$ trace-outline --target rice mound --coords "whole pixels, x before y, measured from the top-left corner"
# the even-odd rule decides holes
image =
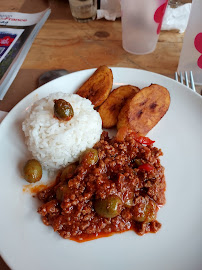
[[[35,102],[31,108],[22,124],[22,128],[25,134],[26,139],[26,143],[34,158],[41,162],[43,168],[51,171],[59,169],[66,166],[71,163],[77,161],[80,155],[88,148],[93,147],[95,143],[99,141],[102,130],[102,121],[98,112],[92,108],[93,106],[90,101],[75,94],[69,94],[58,92],[49,95],[49,96]],[[73,118],[69,121],[60,121],[54,117],[54,99],[63,99],[67,101],[72,105],[74,112]]]

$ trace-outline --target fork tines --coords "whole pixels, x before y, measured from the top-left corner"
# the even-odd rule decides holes
[[[184,73],[184,77],[182,72],[181,71],[179,76],[180,78],[180,82],[190,88],[195,92],[196,92],[195,86],[194,82],[193,75],[192,71],[189,72],[189,79],[188,77],[188,73],[186,70]],[[178,81],[179,81],[178,78],[178,74],[179,73],[175,72],[175,80]],[[189,83],[190,80],[190,85]]]

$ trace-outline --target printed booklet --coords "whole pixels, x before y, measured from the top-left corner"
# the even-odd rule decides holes
[[[36,36],[50,14],[51,10],[48,9],[43,12],[32,14],[13,12],[0,12],[0,100],[2,100],[8,89],[12,83],[16,76],[31,46]]]

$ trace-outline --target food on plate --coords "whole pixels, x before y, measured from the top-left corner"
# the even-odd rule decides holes
[[[99,141],[102,130],[102,122],[99,114],[93,107],[90,101],[75,94],[67,94],[58,92],[49,95],[49,96],[35,102],[31,108],[23,122],[22,126],[26,139],[26,143],[30,152],[32,153],[32,156],[40,162],[43,168],[51,171],[61,169],[78,160],[81,154],[88,148],[92,148],[97,141]],[[74,112],[74,117],[72,117],[70,121],[59,121],[54,115],[54,100],[58,99],[62,99],[70,103]]]
[[[123,202],[122,201],[120,197],[116,195],[111,195],[103,199],[96,199],[94,203],[94,208],[97,214],[102,217],[107,218],[113,218],[117,216],[121,213],[122,209]]]
[[[133,97],[134,95],[140,91],[141,90],[137,87],[130,85],[125,85],[117,88],[113,90],[103,104],[99,107],[98,112],[99,112],[102,119],[103,128],[110,128],[114,126],[116,126],[118,118],[119,113],[124,104],[128,99]]]
[[[63,169],[60,177],[61,181],[64,181],[69,178],[72,177],[73,174],[77,166],[75,165],[77,164],[71,164],[69,165],[64,168]]]
[[[111,69],[110,69],[106,66],[100,66],[86,82],[80,87],[76,93],[82,97],[89,99],[95,107],[97,107],[101,105],[107,98],[112,88],[113,82],[113,75]]]
[[[98,153],[96,149],[90,148],[92,149],[87,149],[81,156],[79,160],[79,162],[85,164],[86,166],[90,166],[96,164],[98,160]]]
[[[55,183],[37,192],[37,196],[43,204],[37,209],[45,225],[52,226],[62,237],[74,240],[79,242],[93,239],[114,233],[133,230],[140,235],[151,232],[156,232],[161,228],[161,224],[157,221],[157,214],[160,207],[164,205],[166,201],[165,197],[166,185],[163,167],[160,162],[161,150],[153,146],[154,141],[145,136],[159,121],[168,110],[170,103],[170,96],[168,90],[161,85],[153,84],[141,90],[137,87],[130,85],[121,86],[111,92],[113,80],[112,71],[106,66],[101,66],[94,73],[80,88],[76,94],[54,93],[34,103],[22,125],[27,145],[33,156],[47,170],[59,171]],[[26,163],[25,172],[26,180],[33,183],[42,177],[31,179],[29,175],[34,171]],[[109,137],[108,132],[102,130],[102,126],[107,129],[116,126],[118,130],[115,137]]]
[[[142,222],[149,223],[155,220],[156,220],[158,209],[158,205],[153,200],[146,196],[140,196],[135,200],[135,204],[133,208],[133,220],[138,222]]]
[[[42,167],[39,161],[35,159],[30,159],[32,160],[28,160],[25,164],[23,170],[25,180],[31,183],[39,182],[42,177]]]
[[[54,100],[54,116],[60,120],[67,121],[71,120],[71,119],[74,115],[74,111],[70,103],[65,100],[61,99],[58,99]]]
[[[134,97],[127,101],[125,105],[122,108],[118,116],[117,129],[125,126],[134,131],[138,134],[145,136],[160,120],[164,116],[168,109],[170,104],[170,95],[168,91],[165,87],[156,84],[152,84],[148,87],[146,87],[139,91]]]
[[[102,134],[101,139],[94,146],[83,154],[79,161],[61,171],[58,175],[55,184],[39,192],[37,195],[42,204],[38,209],[39,212],[45,225],[49,225],[63,237],[77,241],[82,241],[91,240],[101,236],[107,236],[113,233],[134,230],[137,234],[142,235],[149,232],[156,232],[160,229],[161,225],[157,220],[157,213],[160,207],[164,205],[166,200],[165,195],[166,185],[164,173],[164,168],[160,162],[161,150],[153,146],[154,141],[148,138],[140,137],[134,132],[124,127],[120,129],[115,137],[110,138],[105,130]]]

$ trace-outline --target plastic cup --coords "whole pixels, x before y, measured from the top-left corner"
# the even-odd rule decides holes
[[[186,71],[192,71],[193,73],[194,80],[196,84],[202,85],[202,22],[201,15],[202,5],[202,1],[200,0],[193,0],[191,10],[187,27],[184,37],[184,39],[182,49],[180,56],[178,67],[178,73]]]
[[[122,40],[123,48],[127,51],[133,54],[145,54],[150,53],[155,50],[161,28],[163,17],[169,0],[121,0],[122,24]]]

